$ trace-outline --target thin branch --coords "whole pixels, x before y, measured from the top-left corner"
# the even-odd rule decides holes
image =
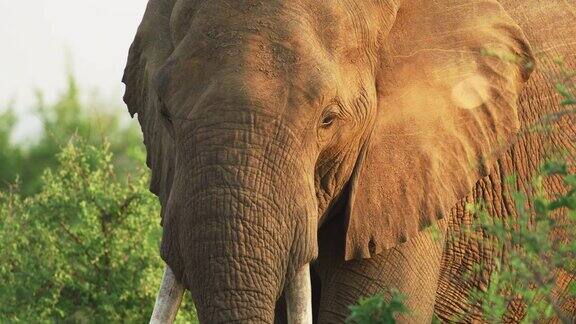
[[[569,324],[573,323],[571,319],[566,316],[563,311],[551,295],[545,294],[544,296],[548,302],[553,308],[555,313],[558,317],[561,322],[565,324]],[[523,259],[524,263],[529,269],[532,272],[533,278],[539,286],[543,287],[547,285],[547,281],[538,270],[533,265],[530,261],[526,259],[519,255]]]
[[[96,269],[99,273],[101,271],[98,265],[94,262],[91,261],[98,258],[93,258],[88,251],[81,239],[76,235],[70,231],[62,221],[58,221],[59,225],[62,230],[78,245],[82,248],[82,250],[89,261]]]

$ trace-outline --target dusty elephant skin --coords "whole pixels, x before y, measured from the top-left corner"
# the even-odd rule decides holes
[[[498,218],[510,213],[512,204],[505,198],[504,177],[516,172],[524,186],[549,147],[573,149],[574,126],[566,121],[554,139],[531,134],[518,140],[517,131],[558,107],[545,73],[553,67],[553,57],[564,56],[569,64],[575,64],[576,6],[568,1],[423,0],[333,1],[301,0],[285,1],[151,0],[131,48],[125,74],[125,99],[131,114],[138,114],[148,153],[147,162],[152,171],[151,190],[161,199],[163,234],[161,254],[179,282],[191,291],[202,323],[285,321],[283,292],[300,268],[312,261],[314,318],[321,323],[343,322],[356,298],[395,287],[407,295],[412,314],[404,320],[413,323],[429,323],[434,312],[445,321],[465,313],[465,322],[478,320],[478,308],[466,302],[470,290],[483,284],[483,278],[463,278],[464,273],[480,260],[489,265],[495,255],[482,245],[482,232],[472,238],[436,240],[425,229],[436,222],[450,235],[472,218],[462,210],[464,202],[483,197]],[[512,322],[522,316],[520,307],[509,315]],[[575,306],[565,301],[564,308],[573,314]],[[485,51],[517,59],[502,60]],[[558,183],[549,183],[551,189],[562,190]]]

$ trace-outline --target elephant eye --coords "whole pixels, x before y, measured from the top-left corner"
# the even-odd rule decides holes
[[[337,120],[340,116],[341,110],[340,106],[338,104],[334,103],[329,106],[324,112],[320,123],[320,127],[325,128],[327,128],[333,125]]]
[[[336,119],[338,115],[334,114],[328,114],[323,117],[321,124],[322,127],[326,128],[332,125]]]

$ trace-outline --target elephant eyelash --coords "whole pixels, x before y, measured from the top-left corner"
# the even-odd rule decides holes
[[[329,113],[325,115],[324,115],[321,122],[321,126],[326,128],[327,127],[331,126],[338,117],[338,114],[334,113]]]
[[[325,109],[320,121],[320,126],[324,128],[327,128],[331,126],[337,119],[342,117],[342,107],[338,101],[335,101],[332,103]]]

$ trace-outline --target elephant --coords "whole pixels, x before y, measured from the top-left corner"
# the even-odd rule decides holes
[[[513,206],[504,179],[516,173],[519,187],[527,191],[532,175],[551,148],[574,150],[575,127],[568,118],[561,119],[555,136],[520,131],[558,109],[558,98],[547,74],[557,69],[553,59],[563,56],[568,66],[576,64],[576,6],[572,0],[267,0],[150,0],[130,50],[123,80],[126,86],[124,99],[132,116],[137,115],[143,133],[151,175],[150,188],[161,203],[162,240],[159,253],[168,266],[152,319],[172,321],[184,288],[190,292],[202,323],[247,322],[342,323],[358,298],[394,288],[404,294],[411,313],[399,320],[411,323],[429,323],[434,315],[447,322],[459,316],[462,322],[482,322],[479,308],[469,298],[472,289],[485,285],[485,273],[491,271],[498,253],[488,248],[481,230],[470,238],[453,235],[475,218],[464,206],[482,198],[494,217],[513,217]],[[562,286],[556,295],[567,315],[576,313],[576,302],[565,299]],[[485,264],[484,275],[463,277],[476,264]],[[514,323],[522,318],[522,306],[511,310],[508,320]],[[560,179],[552,179],[545,185],[554,193],[562,190]],[[566,286],[574,279],[569,274],[560,273]],[[440,231],[440,239],[430,228]]]

